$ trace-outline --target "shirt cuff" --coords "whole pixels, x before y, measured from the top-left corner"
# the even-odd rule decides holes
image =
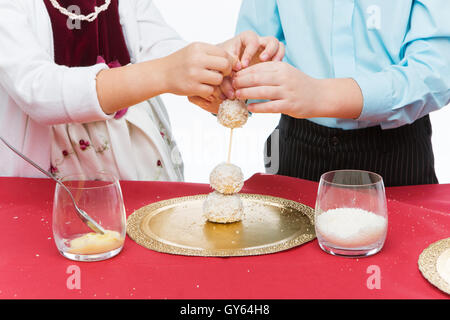
[[[63,100],[66,111],[72,122],[79,123],[85,123],[112,119],[115,114],[109,115],[104,113],[99,103],[98,99],[96,81],[96,76],[101,70],[108,69],[107,65],[102,63],[89,67],[82,67],[68,68],[63,79]]]
[[[357,121],[383,122],[392,112],[394,97],[393,87],[390,78],[385,73],[379,72],[381,73],[363,74],[359,74],[354,77],[353,78],[359,86],[362,92],[364,102],[362,111]]]

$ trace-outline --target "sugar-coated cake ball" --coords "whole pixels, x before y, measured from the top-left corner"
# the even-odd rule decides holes
[[[237,166],[230,163],[221,163],[215,167],[212,171],[210,175],[210,184],[212,188],[219,192],[223,194],[231,194],[238,193],[242,188],[244,184],[244,177],[241,169]]]
[[[249,117],[249,113],[247,107],[245,103],[239,100],[226,100],[219,106],[219,110],[217,116],[218,122],[224,126],[230,128],[239,128],[245,125]]]
[[[204,215],[207,220],[211,222],[218,223],[231,223],[241,221],[243,217],[243,204],[238,194],[229,195],[225,195],[215,191],[209,194],[203,205],[203,209]]]

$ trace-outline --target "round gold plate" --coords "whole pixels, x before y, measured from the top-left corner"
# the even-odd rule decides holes
[[[424,277],[432,284],[441,290],[450,295],[450,283],[446,282],[441,276],[438,271],[439,266],[437,265],[440,263],[439,258],[445,251],[450,250],[450,238],[446,238],[448,239],[443,239],[432,244],[421,253],[419,257],[418,263],[419,269]]]
[[[228,224],[222,224],[207,222],[203,216],[202,207],[207,195],[200,195],[170,199],[151,204],[136,211],[128,217],[127,226],[127,232],[130,237],[139,244],[155,251],[173,254],[193,256],[245,256],[267,254],[289,249],[315,239],[314,220],[314,209],[294,201],[269,196],[249,194],[240,194],[244,207],[245,218],[240,222]]]

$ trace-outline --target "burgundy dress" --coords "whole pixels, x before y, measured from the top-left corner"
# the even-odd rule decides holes
[[[48,12],[50,17],[53,31],[55,62],[60,65],[65,65],[70,67],[87,66],[91,66],[97,63],[97,57],[101,56],[107,64],[117,61],[122,65],[126,65],[130,63],[130,56],[125,41],[120,23],[118,7],[118,0],[112,0],[108,10],[99,14],[96,20],[92,22],[80,21],[80,29],[75,28],[71,29],[68,26],[68,17],[62,14],[53,6],[49,0],[44,0]],[[102,0],[75,0],[82,14],[86,15],[94,11],[94,6],[100,6],[106,1]],[[63,8],[67,8],[74,4],[74,0],[57,0]],[[69,24],[75,26],[75,23]]]

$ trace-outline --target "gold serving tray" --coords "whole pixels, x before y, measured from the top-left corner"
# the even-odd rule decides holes
[[[203,216],[202,207],[207,194],[170,199],[150,204],[136,211],[128,217],[127,226],[127,232],[130,237],[139,244],[149,249],[166,253],[191,256],[218,256],[222,257],[235,256],[245,256],[267,254],[286,250],[315,239],[314,220],[314,210],[304,204],[280,198],[262,195],[248,194],[240,194],[244,207],[245,218],[240,222],[228,224],[209,223]]]
[[[418,262],[419,269],[424,277],[432,284],[444,292],[450,295],[450,284],[443,279],[438,272],[438,268],[439,258],[445,251],[450,250],[450,238],[446,238],[431,244],[429,247],[428,247],[420,254]]]

